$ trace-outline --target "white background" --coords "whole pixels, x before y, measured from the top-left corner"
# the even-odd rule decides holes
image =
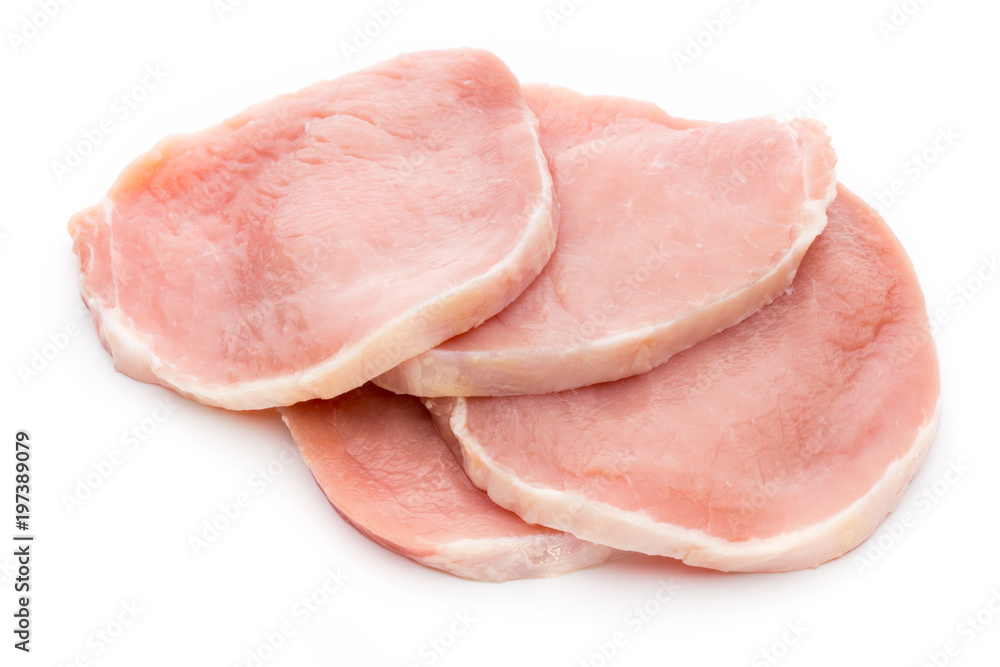
[[[0,490],[0,541],[13,545],[13,433],[30,430],[33,446],[33,651],[29,656],[13,649],[12,545],[0,547],[0,665],[245,665],[267,636],[287,621],[294,632],[262,665],[297,665],[922,665],[997,665],[1000,651],[1000,605],[1000,451],[997,433],[1000,278],[978,281],[977,274],[1000,250],[997,200],[999,5],[983,0],[902,3],[912,14],[888,35],[878,25],[893,14],[892,0],[657,2],[589,0],[553,26],[547,15],[559,2],[410,0],[350,63],[341,49],[387,0],[355,3],[246,0],[227,13],[211,0],[154,3],[101,0],[66,3],[34,34],[24,25],[41,11],[36,0],[6,0],[1,15],[0,269],[4,296],[2,387]],[[887,208],[886,217],[913,259],[931,310],[946,321],[936,327],[945,405],[937,439],[900,507],[860,550],[811,571],[771,575],[725,575],[641,556],[557,578],[492,585],[459,580],[386,552],[348,527],[325,502],[274,413],[238,414],[203,407],[115,373],[80,302],[66,221],[76,211],[99,200],[125,165],[167,133],[200,130],[253,103],[414,49],[472,45],[495,50],[521,79],[652,100],[678,116],[726,120],[768,113],[808,112],[827,123],[839,156],[838,178],[869,201],[899,178],[907,191]],[[188,541],[241,493],[251,499],[238,518],[197,556]],[[52,168],[106,117],[113,128],[78,166],[59,179]],[[674,59],[725,8],[733,19],[682,69]],[[120,464],[84,501],[69,509],[65,500],[117,450]],[[348,580],[307,618],[294,607],[338,570]],[[116,630],[125,605],[138,606],[137,617],[108,645],[97,632]],[[605,659],[598,647],[621,630],[626,643]],[[667,604],[655,602],[662,581],[681,587]],[[160,68],[164,79],[139,91],[147,67]],[[134,451],[122,439],[132,427],[148,431]],[[458,637],[449,635],[457,613],[474,618]],[[914,172],[911,157],[927,150],[934,163]],[[144,97],[122,118],[120,95]],[[949,130],[958,137],[937,152],[934,137]],[[157,401],[170,401],[171,415],[156,423]],[[265,482],[257,471],[270,465],[280,473]],[[451,645],[441,654],[429,647],[432,639]],[[781,658],[771,662],[760,652],[771,647]],[[981,627],[964,620],[980,611]],[[10,35],[31,35],[15,47]]]

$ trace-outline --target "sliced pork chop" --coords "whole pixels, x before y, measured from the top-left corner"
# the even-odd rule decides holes
[[[368,384],[333,400],[308,402],[280,409],[304,459],[333,506],[360,531],[385,546],[424,565],[470,579],[495,581],[555,575],[596,565],[621,555],[617,550],[584,542],[566,533],[528,525],[512,513],[500,507],[472,485],[441,438],[418,398],[396,395]]]
[[[805,258],[790,292],[743,323],[682,353],[645,375],[568,392],[535,396],[428,400],[440,428],[459,445],[467,474],[494,499],[526,520],[568,531],[584,539],[624,549],[679,558],[690,564],[724,570],[783,571],[816,566],[848,551],[868,537],[898,501],[923,458],[936,427],[939,402],[938,366],[923,299],[909,259],[882,219],[854,194],[842,189],[829,210],[829,224]]]
[[[537,122],[521,96],[519,82],[493,54],[464,49],[411,54],[260,104],[202,133],[169,137],[126,168],[103,202],[76,215],[68,224],[80,262],[82,293],[118,369],[136,379],[162,384],[203,403],[235,409],[254,409],[340,395],[400,362],[482,322],[513,300],[543,268],[554,246],[556,229],[550,175],[537,138]]]
[[[834,154],[821,125],[808,119],[785,124],[769,117],[719,124],[673,119],[654,105],[620,98],[592,97],[544,86],[525,86],[525,97],[540,118],[542,144],[549,158],[560,209],[559,241],[550,262],[531,286],[509,307],[482,325],[394,368],[375,382],[397,392],[428,396],[500,395],[551,392],[622,378],[648,371],[672,355],[749,316],[786,290],[807,248],[826,223],[826,209],[835,194]]]

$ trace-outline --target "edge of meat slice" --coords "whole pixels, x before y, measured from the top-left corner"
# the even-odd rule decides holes
[[[831,210],[831,223],[805,260],[791,292],[750,319],[686,351],[646,375],[558,394],[493,398],[426,398],[437,426],[475,484],[497,502],[525,519],[621,549],[678,558],[689,564],[729,571],[786,571],[818,566],[851,550],[867,539],[896,505],[924,459],[935,432],[941,407],[937,360],[920,289],[905,251],[879,216],[857,196],[841,187]],[[643,452],[644,445],[659,442],[660,450]]]
[[[826,209],[836,194],[835,157],[821,123],[801,118],[784,124],[768,117],[723,124],[672,118],[653,104],[622,98],[582,95],[569,90],[539,85],[522,86],[527,102],[541,120],[541,143],[551,163],[562,224],[554,254],[543,272],[509,307],[480,326],[404,362],[373,380],[394,392],[428,397],[517,395],[554,392],[620,379],[649,371],[673,355],[744,319],[779,297],[790,284],[805,253],[826,224]],[[725,249],[711,245],[719,239],[701,238],[709,247],[696,250],[685,220],[686,196],[697,202],[717,195],[712,188],[683,179],[699,167],[685,154],[676,167],[670,154],[645,155],[636,147],[615,148],[615,142],[629,141],[631,135],[696,152],[696,158],[720,161],[709,147],[727,144],[732,153],[725,177],[738,173],[744,182],[732,188],[740,194],[728,207],[736,220],[730,223],[721,212],[711,211],[713,224],[703,224],[702,232],[747,244],[747,248]],[[680,190],[673,213],[663,217],[662,231],[649,227],[642,232],[651,244],[667,242],[653,271],[643,249],[619,250],[614,261],[594,263],[591,243],[613,248],[618,227],[637,224],[628,221],[634,209],[645,211],[642,192],[656,186]],[[602,186],[603,172],[615,170],[623,155],[629,155],[652,181],[613,189],[619,198],[631,198],[627,207],[615,200],[613,213],[602,211],[600,222],[585,218],[593,209],[584,201]],[[781,204],[765,205],[758,193],[767,193],[773,176],[802,203],[796,213],[786,209],[790,193]],[[635,291],[666,303],[662,312],[644,308],[631,289],[619,289],[623,279],[646,276]],[[595,294],[606,294],[608,306],[587,295],[567,305],[582,275],[595,280]],[[702,269],[710,275],[710,287],[684,281],[684,275],[697,276]],[[575,224],[608,232],[588,238]],[[745,238],[764,229],[758,249]],[[767,228],[774,218],[788,228],[782,232]],[[623,215],[618,224],[608,224],[602,216]],[[728,272],[728,283],[710,274]],[[769,151],[761,151],[761,142],[771,142]],[[661,159],[671,171],[660,173]]]
[[[528,524],[494,503],[468,480],[448,446],[437,433],[429,414],[417,398],[392,394],[370,384],[334,399],[302,403],[279,410],[313,476],[335,510],[357,530],[379,544],[418,563],[468,579],[496,582],[515,579],[552,576],[594,566],[624,555],[611,548],[583,541],[567,533]]]
[[[102,344],[111,353],[117,370],[137,380],[160,384],[201,403],[236,410],[265,408],[342,394],[401,362],[479,324],[513,301],[545,266],[555,246],[558,219],[547,162],[539,143],[537,119],[523,101],[517,79],[495,55],[480,50],[461,50],[412,53],[255,105],[218,125],[198,133],[168,136],[125,168],[103,201],[74,215],[67,226],[80,262],[80,293],[91,312]],[[423,273],[391,275],[380,293],[387,296],[407,281],[420,285],[420,297],[396,303],[371,329],[351,329],[341,347],[319,352],[334,345],[328,335],[290,343],[286,328],[304,320],[318,330],[336,315],[353,323],[354,310],[332,302],[303,314],[294,306],[284,311],[287,298],[303,282],[312,289],[317,265],[345,262],[369,261],[364,254],[352,255],[355,239],[334,233],[308,240],[293,228],[296,216],[279,212],[247,234],[265,235],[268,224],[283,232],[282,246],[270,254],[243,240],[234,251],[233,234],[244,234],[246,225],[206,242],[197,230],[200,219],[171,212],[189,202],[192,213],[255,197],[264,201],[247,205],[251,216],[271,211],[281,196],[272,182],[305,183],[300,174],[323,168],[324,160],[349,174],[359,174],[352,152],[372,145],[387,169],[386,183],[372,183],[372,189],[389,188],[389,196],[409,196],[400,206],[424,206],[433,193],[409,192],[408,174],[437,173],[436,155],[463,153],[449,133],[456,114],[466,113],[474,125],[488,115],[473,105],[484,100],[500,109],[494,137],[484,130],[473,140],[491,164],[535,167],[527,188],[537,187],[537,199],[507,193],[502,233],[483,250],[483,258],[455,258],[455,271],[437,262]],[[171,340],[178,330],[202,319],[193,314],[180,322],[175,301],[213,287],[202,272],[213,255],[226,264],[218,282],[252,276],[253,286],[238,285],[223,310],[234,310],[229,322]],[[409,76],[445,88],[455,104],[441,106],[425,135],[385,132],[378,118],[399,111],[410,123],[429,102],[404,98]],[[123,203],[145,202],[141,215],[166,222],[155,228],[156,239],[116,238]],[[264,172],[241,158],[232,161],[236,175],[224,174],[221,183],[197,183],[217,172],[216,162],[248,150],[265,163]],[[197,372],[210,356],[201,349],[220,349],[240,362],[240,370],[213,370],[209,380]],[[187,270],[193,275],[171,279],[171,289],[133,287],[148,267],[169,276]],[[363,95],[365,86],[378,86],[404,100],[376,107]],[[195,237],[196,248],[177,247],[177,258],[154,256],[158,249],[185,237]],[[253,377],[260,356],[281,359],[282,371]],[[340,185],[319,185],[317,193],[303,192],[290,204],[325,197]],[[238,187],[245,172],[265,182],[259,193]],[[335,138],[312,136],[311,124],[332,123]],[[450,208],[455,234],[471,223],[458,208]],[[516,152],[503,142],[531,138],[534,152]],[[136,308],[153,311],[152,324],[135,324]],[[448,184],[479,178],[481,174],[452,172]],[[363,210],[351,200],[349,214],[363,220]],[[144,261],[129,261],[127,253],[146,253]],[[194,303],[211,320],[213,308]],[[374,293],[367,303],[386,309]],[[302,217],[316,218],[323,211],[310,209]],[[437,73],[434,58],[449,59]],[[229,254],[246,255],[239,267]],[[427,237],[426,247],[433,250],[436,237]],[[370,255],[378,251],[374,245],[359,251]],[[127,288],[131,306],[123,308]]]
[[[540,525],[557,525],[560,517],[573,517],[573,524],[565,523],[561,529],[598,543],[613,542],[618,548],[675,558],[694,566],[734,572],[782,572],[815,567],[846,553],[866,540],[897,505],[924,458],[935,434],[940,414],[939,401],[930,420],[921,427],[911,449],[904,457],[893,462],[869,493],[833,517],[819,524],[774,538],[748,540],[736,543],[713,537],[703,532],[657,522],[642,513],[631,513],[623,522],[622,509],[586,498],[527,484],[494,462],[465,424],[465,398],[455,398],[455,405],[449,416],[431,407],[441,431],[450,430],[461,445],[457,451],[467,473],[479,488],[487,489],[491,499],[528,520],[537,519]],[[654,544],[671,544],[669,549],[649,545]],[[437,399],[426,399],[432,406]],[[542,517],[555,517],[548,522]]]

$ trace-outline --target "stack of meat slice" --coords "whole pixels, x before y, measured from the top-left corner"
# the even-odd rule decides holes
[[[428,402],[443,433],[454,443],[470,477],[496,501],[526,519],[618,548],[679,558],[691,564],[725,570],[782,571],[815,566],[845,553],[867,538],[898,501],[928,449],[938,415],[938,375],[922,297],[905,254],[882,220],[853,194],[843,189],[829,209],[829,224],[808,253],[790,292],[743,323],[684,351],[650,373],[574,391],[533,396],[433,399]]]
[[[210,404],[240,409],[277,406],[327,498],[362,534],[420,563],[469,578],[493,581],[558,574],[638,551],[723,570],[778,571],[817,566],[860,544],[897,503],[930,444],[938,413],[937,363],[920,289],[906,255],[878,214],[836,183],[830,138],[816,121],[760,118],[718,124],[674,118],[648,103],[520,84],[492,54],[463,49],[412,54],[258,106],[203,134],[169,139],[128,168],[105,201],[71,220],[84,296],[119,370]]]
[[[540,119],[542,145],[549,159],[561,216],[557,249],[541,274],[513,304],[484,324],[402,364],[375,380],[385,388],[422,396],[484,396],[558,391],[623,378],[650,370],[674,354],[745,318],[786,290],[806,250],[826,223],[826,209],[834,194],[834,155],[821,126],[810,120],[784,124],[769,118],[714,124],[673,119],[653,105],[620,98],[588,97],[565,90],[536,85],[524,87],[525,97]]]
[[[280,409],[306,462],[333,505],[347,520],[375,541],[422,564],[468,578],[491,581],[554,575],[599,564],[622,554],[616,550],[579,540],[568,533],[528,524],[497,505],[471,483],[437,432],[427,411],[415,397],[396,395],[369,384],[331,401],[311,401]]]
[[[537,122],[522,98],[517,80],[496,57],[481,50],[413,54],[260,104],[200,134],[169,137],[131,164],[101,203],[76,215],[69,224],[81,268],[81,291],[118,369],[139,380],[158,383],[204,403],[234,409],[259,409],[336,396],[492,316],[520,294],[544,266],[554,248],[556,232],[551,177],[537,139]]]

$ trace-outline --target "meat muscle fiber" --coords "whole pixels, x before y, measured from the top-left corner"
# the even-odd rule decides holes
[[[537,121],[524,102],[518,81],[496,57],[484,51],[464,49],[411,54],[257,105],[204,132],[169,137],[127,167],[103,201],[73,217],[69,225],[80,264],[80,289],[118,370],[136,379],[162,384],[203,403],[235,409],[255,409],[342,394],[392,366],[484,321],[514,299],[542,269],[554,246],[556,229],[549,170],[537,139]]]
[[[430,417],[417,398],[396,395],[368,384],[336,399],[303,403],[280,409],[306,463],[334,507],[353,525],[377,542],[424,565],[470,579],[496,581],[554,575],[602,563],[621,554],[613,549],[584,542],[566,533],[526,524],[515,515],[493,503],[484,493],[473,486],[435,429]]]
[[[826,209],[835,194],[834,153],[821,124],[807,119],[784,124],[771,117],[716,124],[674,119],[654,105],[621,98],[589,97],[564,89],[536,85],[524,87],[525,99],[540,118],[542,145],[549,158],[560,209],[560,231],[556,250],[542,273],[514,303],[482,325],[400,365],[375,380],[380,386],[421,396],[498,395],[552,392],[626,377],[647,371],[676,353],[744,319],[787,289],[807,248],[826,223]]]
[[[441,430],[458,442],[466,473],[498,503],[529,521],[571,532],[581,538],[622,549],[679,558],[690,564],[724,570],[781,571],[813,567],[845,553],[866,539],[897,503],[923,458],[935,430],[939,408],[938,365],[921,291],[907,256],[882,219],[855,195],[841,188],[829,211],[829,225],[807,253],[790,292],[745,321],[685,351],[645,375],[568,392],[534,396],[428,400]]]

